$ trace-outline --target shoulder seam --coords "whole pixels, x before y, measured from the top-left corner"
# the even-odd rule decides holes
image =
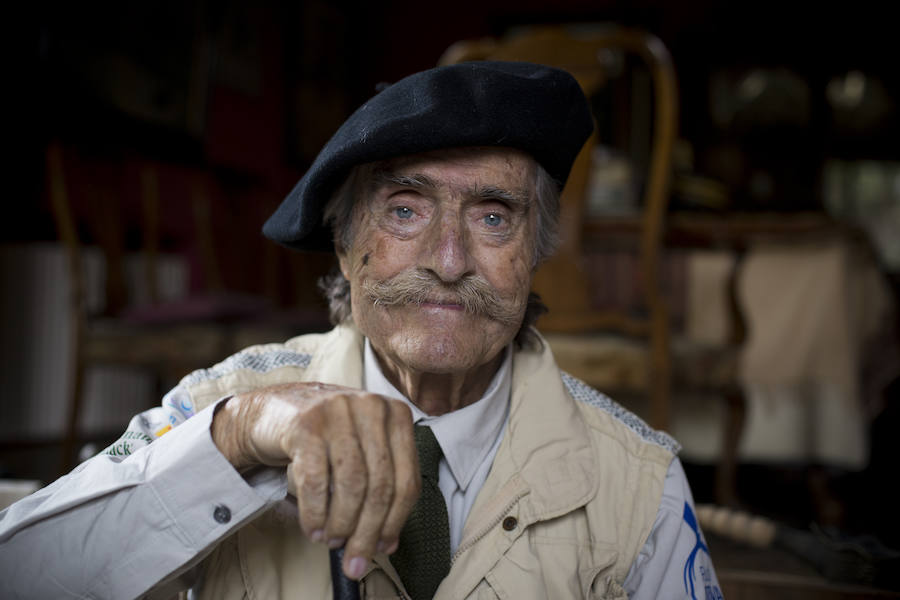
[[[261,352],[255,352],[249,349],[239,352],[210,368],[196,370],[186,376],[181,380],[180,385],[186,388],[191,387],[203,382],[218,379],[240,370],[248,370],[260,373],[265,373],[281,367],[290,366],[304,368],[308,367],[312,358],[312,354],[291,351],[282,347]]]
[[[667,433],[653,429],[642,419],[605,395],[578,379],[565,372],[560,371],[563,382],[569,394],[578,402],[589,405],[605,412],[630,430],[643,440],[661,447],[676,455],[681,451],[681,445]]]

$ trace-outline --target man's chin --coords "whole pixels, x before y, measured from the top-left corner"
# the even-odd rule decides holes
[[[403,365],[415,371],[436,374],[462,374],[491,360],[504,346],[493,347],[492,341],[496,341],[496,338],[482,337],[470,329],[467,333],[479,339],[462,340],[458,337],[460,332],[449,333],[445,336],[433,331],[420,336],[410,335],[396,336],[389,344],[391,351]]]

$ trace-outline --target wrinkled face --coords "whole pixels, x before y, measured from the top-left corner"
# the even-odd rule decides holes
[[[531,284],[535,222],[533,159],[517,150],[498,148],[474,148],[433,152],[399,158],[377,165],[364,198],[356,203],[353,215],[354,238],[351,248],[338,253],[342,271],[350,283],[353,320],[378,353],[404,368],[427,373],[462,373],[491,361],[514,337],[522,321]]]

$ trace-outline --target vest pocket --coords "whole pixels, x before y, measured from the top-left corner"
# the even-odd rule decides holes
[[[628,600],[628,595],[622,586],[611,577],[613,576],[606,574],[598,574],[591,583],[586,598],[601,600]]]
[[[591,585],[591,589],[587,598],[595,598],[598,600],[628,600],[628,594],[622,586],[609,575],[602,575],[597,577]]]
[[[519,537],[485,577],[496,597],[523,600],[530,598],[626,598],[615,591],[615,582],[610,579],[619,554],[613,549],[582,546],[569,540],[538,539],[528,535]],[[605,585],[607,577],[612,585]]]

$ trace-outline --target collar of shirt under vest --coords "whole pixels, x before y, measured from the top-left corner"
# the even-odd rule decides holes
[[[364,386],[367,391],[403,401],[411,408],[414,423],[431,427],[440,445],[449,468],[460,490],[465,492],[477,469],[493,446],[502,430],[508,410],[511,388],[512,362],[512,346],[506,348],[503,362],[480,400],[461,409],[439,416],[430,416],[421,411],[390,383],[384,375],[368,339],[366,339],[364,353]]]

